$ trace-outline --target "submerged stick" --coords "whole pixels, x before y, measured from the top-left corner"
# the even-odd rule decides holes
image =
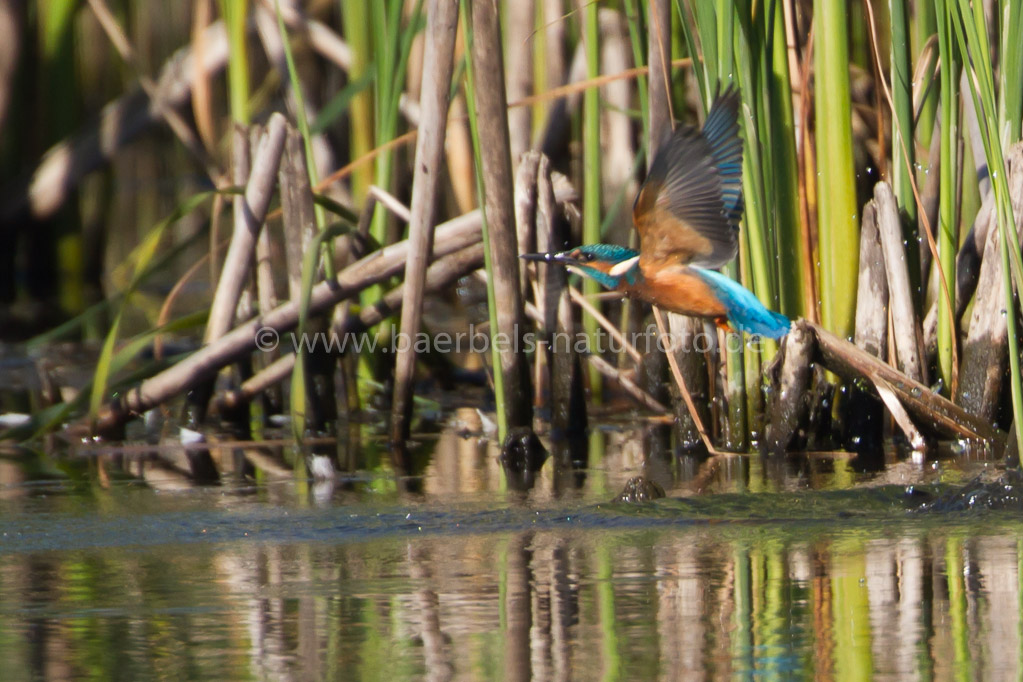
[[[395,442],[408,440],[412,411],[412,387],[416,357],[414,340],[420,331],[426,273],[433,233],[433,221],[441,172],[447,123],[448,97],[452,73],[452,63],[458,15],[458,3],[450,0],[430,0],[428,7],[422,90],[420,99],[421,115],[416,147],[409,227],[409,256],[405,270],[405,287],[406,303],[401,310],[400,333],[407,341],[399,348],[395,363],[394,386],[391,416],[391,439]]]

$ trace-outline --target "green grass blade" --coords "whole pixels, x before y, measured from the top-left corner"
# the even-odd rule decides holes
[[[114,352],[122,316],[124,311],[131,301],[132,293],[136,290],[146,274],[167,229],[178,220],[191,212],[214,195],[216,192],[205,192],[194,195],[178,206],[170,216],[156,225],[130,255],[126,262],[134,262],[134,273],[111,327],[104,341],[94,374],[89,403],[90,414],[96,416],[106,396],[110,377],[114,371]]]

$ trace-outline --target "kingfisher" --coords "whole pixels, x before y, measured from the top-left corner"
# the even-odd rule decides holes
[[[564,265],[572,271],[595,280],[602,286],[675,313],[713,319],[721,328],[778,339],[790,330],[789,318],[767,309],[754,294],[735,281],[715,270],[735,258],[738,247],[738,229],[743,210],[742,177],[742,148],[738,120],[740,102],[739,91],[731,87],[715,98],[702,130],[687,126],[678,128],[657,151],[647,177],[633,205],[633,220],[640,237],[640,251],[612,244],[590,244],[559,252],[522,254],[524,259]]]

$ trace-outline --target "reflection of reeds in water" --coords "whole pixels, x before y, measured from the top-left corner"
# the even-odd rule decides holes
[[[0,650],[8,661],[35,661],[33,670],[50,679],[88,664],[94,673],[111,674],[129,660],[136,675],[173,674],[289,676],[373,675],[504,679],[520,675],[540,679],[593,678],[614,672],[645,679],[740,676],[972,679],[1014,678],[1021,673],[1019,546],[1011,537],[955,530],[888,527],[880,538],[875,530],[775,525],[738,527],[674,526],[635,531],[551,530],[476,535],[428,536],[335,545],[353,510],[337,510],[331,533],[312,544],[263,540],[136,549],[91,549],[84,566],[55,553],[9,557],[0,596],[6,611]],[[46,632],[46,656],[31,657],[39,639],[26,635],[30,621]],[[90,626],[68,627],[66,619],[82,616]],[[289,522],[307,522],[300,513]]]

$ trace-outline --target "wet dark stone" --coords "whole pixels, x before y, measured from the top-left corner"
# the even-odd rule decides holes
[[[509,430],[502,449],[501,460],[506,469],[513,472],[535,472],[540,471],[549,454],[530,427],[514,427]]]
[[[993,480],[986,476],[979,476],[961,487],[945,492],[932,501],[922,504],[913,511],[917,513],[938,512],[953,512],[983,510],[1003,510],[1023,512],[1023,474],[1016,470],[1011,470],[1003,473]]]
[[[628,503],[632,504],[637,503],[642,503],[665,497],[665,492],[660,485],[641,476],[637,476],[629,480],[626,484],[622,492],[615,498],[614,502]]]
[[[507,483],[511,489],[523,491],[531,489],[535,483],[537,473],[542,467],[548,456],[547,452],[534,432],[528,427],[513,427],[509,432],[505,439],[501,454],[499,459],[505,472]]]

